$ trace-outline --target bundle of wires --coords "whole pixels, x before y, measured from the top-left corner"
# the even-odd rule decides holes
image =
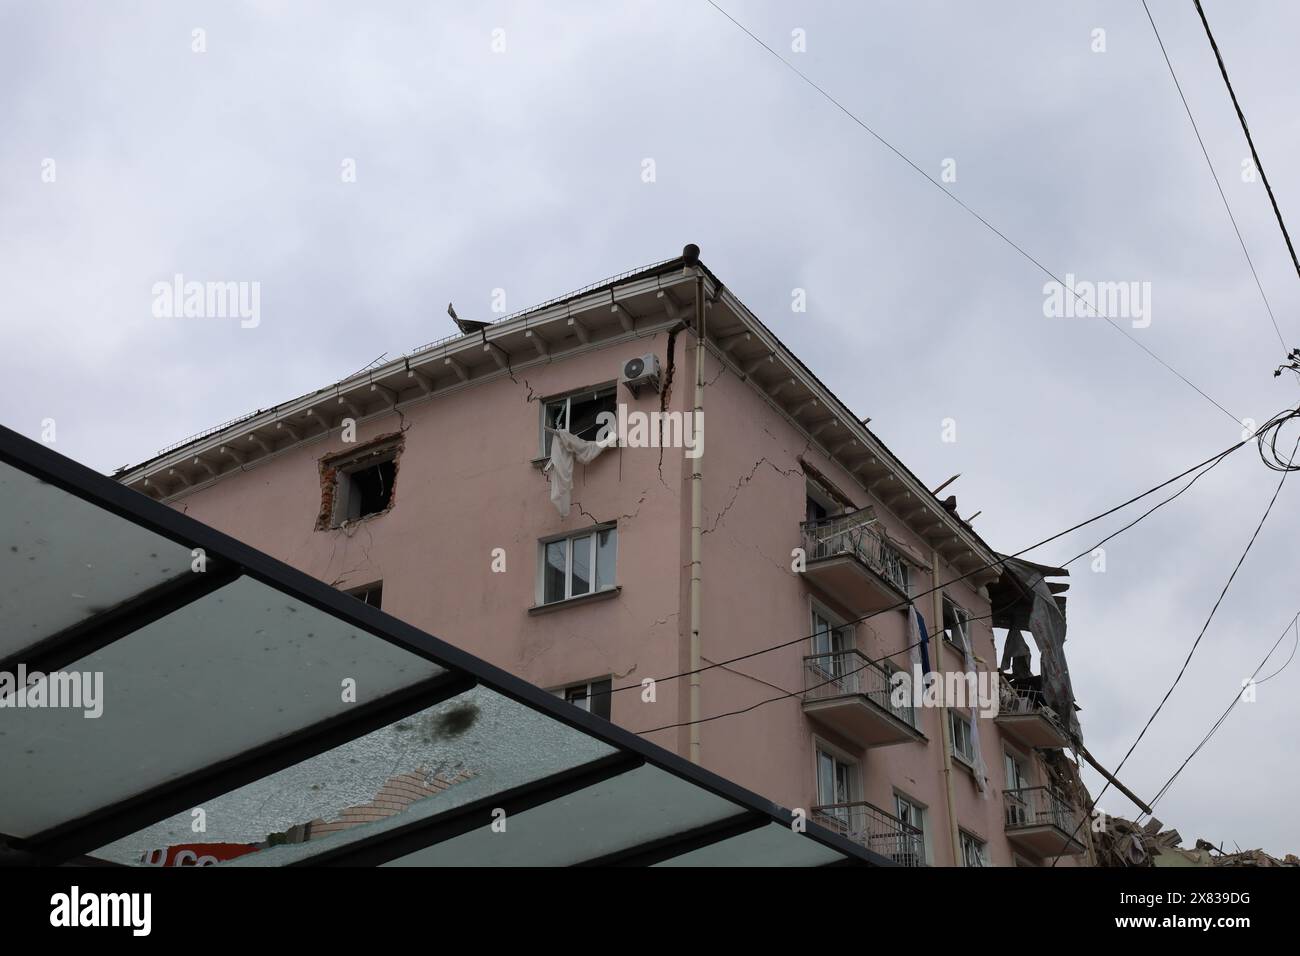
[[[1300,463],[1293,464],[1292,457],[1283,460],[1276,444],[1278,436],[1285,423],[1293,419],[1300,418],[1300,406],[1277,414],[1257,430],[1258,448],[1262,460],[1272,470],[1281,472],[1300,471]]]

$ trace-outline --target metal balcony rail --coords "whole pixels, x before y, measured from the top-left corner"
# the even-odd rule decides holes
[[[892,698],[891,675],[886,669],[856,650],[847,650],[804,656],[805,684],[804,699],[809,701],[851,695],[864,695],[874,704],[910,726],[916,727],[914,710],[910,702],[900,706],[895,705]]]
[[[916,867],[925,865],[924,838],[921,830],[865,801],[812,806],[812,815],[815,822],[852,841],[884,856],[903,866]]]
[[[877,521],[869,508],[816,521],[806,521],[800,524],[804,548],[808,561],[844,554],[855,556],[873,571],[906,595],[908,586],[902,553],[889,543],[882,531],[874,527]]]
[[[1005,676],[1001,676],[999,695],[999,713],[1010,715],[1038,715],[1044,717],[1060,729],[1060,722],[1054,709],[1047,705],[1041,693],[1037,691],[1018,688],[1012,685]]]
[[[1013,829],[1045,825],[1050,825],[1068,834],[1073,834],[1080,826],[1081,814],[1060,794],[1050,787],[1039,786],[1004,791],[1004,801],[1006,829]]]

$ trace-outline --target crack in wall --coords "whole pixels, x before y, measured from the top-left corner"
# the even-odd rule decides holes
[[[678,334],[687,327],[685,321],[668,330],[666,361],[666,368],[660,394],[659,444],[658,471],[660,481],[665,487],[669,487],[663,476],[663,458],[665,449],[663,439],[664,417],[663,413],[667,412],[671,398],[676,366],[675,345]]]
[[[642,491],[640,496],[636,503],[636,507],[634,511],[630,513],[625,513],[616,517],[614,521],[629,521],[636,518],[643,504],[648,496],[649,489],[647,488]],[[575,501],[572,506],[582,515],[586,517],[594,524],[601,524],[606,522],[599,519],[583,508],[580,501]]]
[[[711,527],[703,530],[701,534],[708,534],[716,530],[725,519],[727,514],[734,505],[742,488],[747,486],[754,478],[761,467],[765,464],[784,478],[803,477],[803,472],[802,468],[783,469],[763,455],[754,465],[748,475],[742,477],[733,488],[731,498],[727,504],[717,515]]]

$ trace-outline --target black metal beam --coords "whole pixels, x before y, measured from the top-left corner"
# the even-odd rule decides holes
[[[242,574],[240,567],[210,558],[203,572],[189,571],[163,582],[108,609],[93,615],[0,660],[0,671],[14,673],[21,662],[29,672],[51,673],[97,651],[119,639],[143,628],[237,580]]]
[[[190,548],[202,547],[211,560],[214,556],[242,567],[245,575],[429,661],[472,676],[483,686],[534,711],[640,759],[703,790],[763,814],[782,825],[790,825],[794,818],[792,812],[616,725],[570,705],[538,687],[451,644],[349,596],[307,574],[125,486],[0,425],[0,460],[124,519]],[[809,822],[805,836],[848,857],[877,865],[892,865],[890,860],[818,825]]]
[[[354,842],[290,864],[296,866],[377,866],[492,824],[495,810],[504,810],[508,818],[626,773],[645,764],[644,759],[634,754],[616,753],[476,800],[429,818],[419,820],[360,839]]]
[[[772,820],[751,812],[747,812],[682,832],[574,864],[581,867],[643,867],[650,866],[752,831],[770,824]]]
[[[15,849],[31,853],[48,865],[64,863],[135,832],[149,825],[334,748],[471,689],[478,683],[472,676],[446,670],[426,680],[290,734],[215,763],[74,820],[13,843]]]

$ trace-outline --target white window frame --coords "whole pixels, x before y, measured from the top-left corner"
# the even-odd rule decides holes
[[[1004,792],[1026,789],[1032,787],[1028,772],[1029,762],[1022,754],[1010,747],[1003,746],[1003,765],[1002,772],[1004,784],[1003,788]],[[1006,801],[1005,811],[1007,816],[1007,822],[1023,825],[1029,821],[1030,808],[1024,797],[1008,797]],[[1013,769],[1018,780],[1011,780]]]
[[[964,650],[960,635],[964,633],[973,654],[974,648],[970,626],[972,616],[968,610],[946,593],[943,596],[943,605],[945,610],[951,605],[957,625],[954,629],[955,633],[950,634],[942,619],[940,623],[945,639],[955,647]]]
[[[816,600],[811,600],[810,605],[810,622],[812,626],[811,653],[816,654],[824,653],[816,647],[818,629],[817,618],[821,618],[830,627],[831,645],[830,654],[841,653],[856,650],[856,629],[853,625],[844,623],[844,619]],[[841,646],[836,649],[837,638]]]
[[[822,798],[820,772],[820,755],[824,754],[849,771],[848,781],[849,787],[848,799],[842,802],[854,803],[863,801],[861,766],[860,761],[843,750],[818,736],[813,735],[814,783],[816,794],[815,805],[824,805]],[[829,803],[841,802],[833,800]]]
[[[973,733],[973,717],[965,714],[956,709],[950,708],[948,712],[949,716],[949,725],[950,747],[953,756],[972,769],[975,765]],[[963,736],[968,746],[965,750],[958,748],[956,728],[959,722],[965,726],[965,732]]]
[[[929,865],[931,860],[930,835],[928,824],[928,807],[913,798],[905,792],[898,790],[894,790],[894,814],[905,822],[917,827],[921,831],[922,841],[922,863]],[[900,812],[900,803],[906,804],[909,809],[909,816],[905,819]],[[911,817],[915,814],[915,820]]]
[[[547,432],[548,410],[552,406],[563,404],[563,430],[568,430],[571,412],[572,399],[590,396],[594,399],[607,395],[613,397],[617,409],[617,382],[607,382],[542,399],[540,405],[539,439],[540,457],[544,458],[549,456],[549,436]],[[595,440],[596,434],[588,436],[577,436],[590,440]]]
[[[616,522],[593,526],[563,535],[552,536],[539,541],[538,552],[538,569],[536,585],[536,606],[551,605],[577,598],[582,598],[617,588],[618,538]],[[549,601],[546,598],[547,547],[561,541],[565,542],[565,587],[563,596]],[[589,591],[577,595],[573,595],[573,553],[575,541],[589,536],[589,566],[591,578]],[[614,567],[611,581],[603,586],[599,586],[598,552],[598,535],[606,531],[612,532],[614,549]]]
[[[964,867],[973,866],[970,862],[972,855],[980,862],[974,865],[984,868],[991,866],[988,854],[988,843],[963,828],[959,828],[960,851],[962,855],[960,864]]]

